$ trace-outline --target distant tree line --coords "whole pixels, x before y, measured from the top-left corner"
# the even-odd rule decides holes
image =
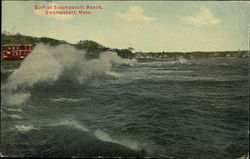
[[[33,44],[35,47],[38,43],[42,43],[46,45],[53,46],[57,46],[63,44],[67,44],[75,47],[76,49],[81,50],[85,50],[86,52],[85,56],[90,59],[93,58],[98,58],[102,52],[112,51],[117,53],[117,55],[123,58],[131,58],[129,59],[136,57],[137,59],[139,54],[140,55],[139,59],[141,57],[160,58],[177,58],[181,56],[188,59],[189,58],[194,58],[198,57],[199,58],[220,57],[227,57],[225,56],[234,57],[245,57],[249,56],[249,52],[245,50],[243,51],[228,51],[206,52],[197,51],[193,52],[159,52],[152,52],[144,53],[146,52],[133,53],[134,48],[130,47],[123,49],[112,48],[106,47],[94,41],[90,40],[82,40],[75,44],[72,44],[67,42],[63,40],[59,40],[51,38],[45,37],[35,37],[23,35],[19,33],[13,35],[7,32],[3,32],[1,35],[2,41],[2,45],[9,44]]]
[[[108,47],[106,47],[94,41],[90,40],[82,40],[75,44],[71,44],[63,40],[59,40],[51,38],[45,37],[34,37],[30,36],[22,35],[19,33],[18,33],[14,35],[11,34],[6,32],[1,33],[2,45],[9,44],[31,44],[35,46],[39,43],[42,43],[46,45],[53,46],[57,46],[63,44],[67,44],[75,47],[76,49],[81,50],[85,50],[86,52],[85,56],[89,59],[93,58],[97,58],[99,57],[101,53],[112,50],[116,52],[117,54],[123,58],[133,58],[134,56],[134,54],[132,52],[133,48],[123,49],[112,49]]]
[[[176,58],[183,57],[188,59],[195,58],[204,58],[221,57],[248,57],[249,55],[249,51],[245,50],[241,51],[223,51],[205,52],[200,51],[190,52],[159,52],[153,53],[155,52],[143,53],[136,53],[135,56],[141,58]]]

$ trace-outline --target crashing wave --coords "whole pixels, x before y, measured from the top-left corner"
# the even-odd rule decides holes
[[[1,88],[2,95],[2,99],[7,103],[11,105],[18,105],[26,101],[31,95],[24,91],[31,88],[35,85],[41,83],[52,83],[61,79],[65,79],[75,81],[80,84],[84,84],[90,79],[106,75],[106,73],[111,71],[112,67],[119,65],[127,65],[131,66],[135,64],[136,60],[123,59],[117,55],[114,54],[102,53],[98,59],[86,60],[84,51],[76,50],[73,46],[67,45],[62,45],[55,47],[51,47],[39,44],[35,48],[32,53],[23,61],[19,68],[14,71],[9,77],[6,84]]]

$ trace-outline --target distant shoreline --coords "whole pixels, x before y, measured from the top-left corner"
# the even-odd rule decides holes
[[[135,53],[134,48],[130,47],[122,49],[112,48],[103,46],[103,45],[91,40],[82,40],[75,44],[68,43],[68,42],[64,40],[60,40],[46,37],[39,37],[41,38],[17,34],[13,35],[6,33],[2,33],[2,45],[9,44],[19,44],[28,43],[34,45],[34,46],[40,43],[51,46],[58,46],[63,44],[67,44],[75,47],[76,49],[81,50],[85,50],[86,52],[86,57],[91,59],[92,58],[98,58],[100,54],[100,53],[107,52],[116,52],[118,56],[122,57],[123,58],[128,58],[133,59],[131,58],[142,59],[176,59],[180,57],[187,58],[187,59],[198,58],[203,58],[226,57],[249,57],[249,50],[227,51],[202,51],[180,52],[172,52],[174,51],[168,52],[164,51],[160,52],[143,52],[145,51],[136,52]]]

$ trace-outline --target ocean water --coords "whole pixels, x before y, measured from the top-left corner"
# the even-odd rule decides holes
[[[111,63],[111,67],[100,74],[96,75],[92,69],[83,81],[72,80],[74,76],[63,72],[58,75],[54,72],[44,77],[35,77],[36,73],[31,70],[25,69],[27,64],[40,74],[44,73],[42,69],[38,69],[27,62],[22,64],[15,70],[16,64],[3,65],[1,89],[1,152],[2,156],[21,157],[95,157],[99,156],[110,157],[146,156],[155,157],[171,157],[216,158],[235,158],[248,154],[248,123],[249,111],[248,58],[230,58],[189,59],[179,59],[168,61],[137,62],[128,60],[118,64]],[[21,72],[26,70],[33,74],[12,75],[17,71]],[[47,70],[53,70],[57,67],[52,66]],[[86,74],[77,73],[81,76],[86,76]],[[18,88],[14,88],[13,80]],[[14,89],[8,89],[11,85]]]

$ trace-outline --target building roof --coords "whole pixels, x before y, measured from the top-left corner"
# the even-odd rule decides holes
[[[6,45],[1,45],[4,46],[34,46],[31,44],[4,44]]]

